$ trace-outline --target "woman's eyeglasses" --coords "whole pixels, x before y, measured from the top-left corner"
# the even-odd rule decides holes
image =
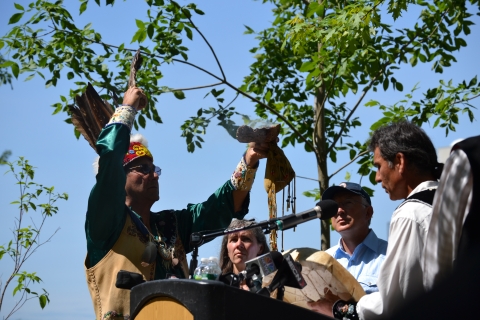
[[[134,170],[138,172],[142,173],[145,175],[147,175],[153,172],[157,173],[158,176],[162,175],[161,174],[161,168],[155,165],[150,165],[145,163],[140,165],[128,168],[129,171]]]

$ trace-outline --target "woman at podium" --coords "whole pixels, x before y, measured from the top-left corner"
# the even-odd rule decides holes
[[[222,274],[233,273],[237,274],[245,270],[246,261],[248,261],[256,257],[264,254],[270,252],[265,235],[260,227],[258,227],[225,235],[222,241],[220,255],[220,267],[222,271]],[[232,229],[245,227],[251,225],[253,222],[245,220],[233,220],[227,229]],[[250,290],[244,282],[239,287],[245,290]]]

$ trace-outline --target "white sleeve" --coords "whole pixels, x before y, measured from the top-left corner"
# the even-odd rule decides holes
[[[394,213],[390,227],[387,252],[384,263],[381,268],[377,284],[379,292],[364,296],[359,301],[357,305],[357,311],[359,318],[368,320],[380,318],[391,315],[394,310],[399,306],[403,304],[406,299],[419,294],[423,292],[422,277],[422,271],[420,261],[421,255],[423,248],[426,231],[426,225],[424,220],[429,218],[431,208],[417,203],[406,203]]]
[[[462,150],[455,150],[446,161],[437,191],[434,199],[432,215],[422,259],[422,267],[424,271],[423,283],[426,290],[430,290],[434,284],[441,280],[453,270],[453,262],[456,258],[456,254],[464,220],[469,209],[471,202],[473,183],[473,178],[470,164],[466,155]]]

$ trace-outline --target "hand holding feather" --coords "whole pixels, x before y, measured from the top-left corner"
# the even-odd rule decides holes
[[[145,94],[144,94],[142,89],[135,87],[130,87],[125,93],[124,95],[123,104],[129,105],[131,106],[138,111],[146,107],[146,102],[147,100]],[[145,103],[140,103],[141,101]]]

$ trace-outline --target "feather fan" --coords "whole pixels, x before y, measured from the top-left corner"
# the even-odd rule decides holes
[[[75,127],[84,137],[93,149],[97,152],[96,145],[97,139],[101,131],[109,121],[114,112],[114,110],[110,104],[102,99],[90,83],[88,83],[86,90],[81,96],[77,95],[75,99],[75,105],[70,105],[69,110],[71,113],[72,122]],[[129,87],[136,87],[136,72],[140,69],[142,61],[140,50],[138,50],[132,60],[130,71],[130,75],[128,83]],[[140,104],[145,103],[145,101],[140,101]]]

